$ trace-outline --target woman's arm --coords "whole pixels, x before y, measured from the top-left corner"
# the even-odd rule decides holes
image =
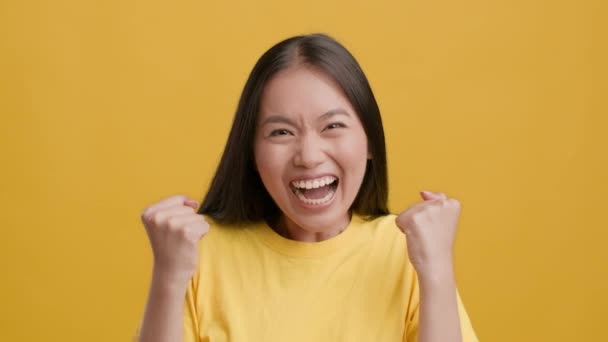
[[[397,226],[406,234],[406,239],[408,256],[418,275],[420,291],[419,324],[419,342],[462,342],[462,336],[459,317],[457,292],[454,278],[453,257],[453,247],[458,220],[460,213],[460,202],[441,193],[435,193],[423,191],[421,195],[424,201],[413,205],[396,217]]]
[[[195,209],[198,205],[195,201],[183,195],[176,195],[163,200],[146,208],[142,213],[141,218],[147,232],[151,244],[154,257],[154,264],[149,294],[139,335],[140,342],[183,342],[184,326],[183,320],[187,289],[191,279],[197,268],[199,256],[198,249],[199,240],[209,231],[209,226],[203,216],[195,213]]]
[[[181,281],[173,281],[162,275],[157,272],[153,272],[149,293],[140,333],[140,342],[174,342],[183,340],[183,316],[185,297],[188,283]]]
[[[419,274],[420,297],[419,328],[419,342],[439,342],[462,341],[460,319],[459,319],[456,289],[453,267],[447,265],[445,268],[437,270],[429,275]]]

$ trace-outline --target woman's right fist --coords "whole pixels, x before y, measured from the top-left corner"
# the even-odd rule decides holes
[[[198,262],[198,242],[209,230],[209,226],[202,215],[196,214],[197,202],[183,195],[177,195],[165,199],[144,209],[141,215],[141,219],[145,227],[152,248],[154,259],[154,271],[172,280],[187,282],[195,272]]]

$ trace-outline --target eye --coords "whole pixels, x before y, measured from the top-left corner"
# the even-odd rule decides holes
[[[281,136],[289,134],[291,134],[288,130],[282,129],[276,129],[278,130],[273,130],[270,134],[270,136]]]
[[[331,129],[340,128],[344,128],[347,127],[343,124],[339,122],[334,122],[336,123],[329,124],[326,128]]]

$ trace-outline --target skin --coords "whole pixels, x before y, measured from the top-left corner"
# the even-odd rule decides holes
[[[184,300],[189,280],[194,273],[198,262],[198,241],[210,230],[202,215],[196,214],[195,210],[198,206],[197,202],[183,195],[174,195],[144,209],[141,215],[141,219],[150,241],[154,258],[152,277],[148,298],[140,331],[140,341],[153,342],[183,341],[183,318]]]
[[[362,182],[367,159],[374,157],[361,151],[368,151],[367,136],[351,105],[335,83],[323,73],[309,67],[297,66],[282,71],[269,81],[263,94],[257,126],[254,146],[256,167],[265,186],[283,213],[280,219],[271,225],[278,233],[292,240],[312,242],[329,239],[341,233],[350,221],[349,209]],[[181,341],[183,337],[183,306],[188,283],[195,271],[198,261],[198,241],[210,230],[202,215],[196,214],[197,202],[183,195],[176,195],[147,207],[141,215],[154,254],[154,266],[150,290],[140,334],[140,341]],[[442,193],[421,192],[422,201],[411,206],[397,216],[396,224],[406,237],[408,256],[417,273],[420,287],[420,315],[419,342],[461,341],[452,253],[460,209],[460,203]],[[322,210],[300,206],[289,187],[290,180],[329,173],[339,178],[338,188],[331,204]],[[337,109],[332,115],[323,115]]]
[[[268,82],[262,97],[255,140],[256,167],[266,188],[283,213],[282,217],[273,227],[279,234],[294,240],[311,242],[328,239],[342,232],[350,220],[348,209],[354,200],[362,182],[366,165],[366,159],[373,156],[360,152],[368,150],[366,134],[351,105],[333,80],[318,70],[305,66],[295,66],[281,72]],[[398,215],[396,224],[406,236],[409,257],[419,276],[420,294],[420,317],[419,338],[420,342],[449,341],[461,341],[452,255],[453,244],[460,210],[460,203],[442,193],[421,193],[423,201],[412,206]],[[340,179],[333,204],[322,210],[303,208],[288,186],[291,180],[330,172]],[[322,115],[336,108],[342,109],[345,113],[328,117]]]
[[[273,228],[280,234],[291,239],[310,242],[326,240],[340,233],[350,222],[349,208],[355,198],[363,180],[368,156],[360,152],[368,149],[365,131],[353,108],[334,81],[321,72],[306,66],[295,66],[282,71],[268,82],[262,95],[254,145],[256,167],[267,190],[284,214]],[[289,185],[291,180],[311,178],[328,173],[337,176],[339,180],[332,205],[324,210],[305,208],[293,193]]]
[[[422,191],[421,196],[424,201],[414,204],[399,214],[396,219],[396,223],[399,228],[406,236],[408,256],[417,273],[420,289],[419,342],[462,341],[457,301],[453,261],[453,246],[461,207],[459,201],[448,197],[443,193],[435,193]]]

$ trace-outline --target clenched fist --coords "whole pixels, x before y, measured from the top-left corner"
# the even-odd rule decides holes
[[[202,215],[196,214],[197,202],[183,195],[177,195],[165,199],[146,208],[142,212],[141,217],[151,244],[154,258],[154,272],[162,275],[172,281],[182,282],[186,283],[193,275],[198,263],[198,242],[209,230],[209,226]]]
[[[461,207],[458,200],[446,197],[443,193],[420,192],[424,201],[412,206],[397,216],[396,224],[406,236],[409,259],[419,275],[424,276],[443,269],[453,267],[453,248]]]

